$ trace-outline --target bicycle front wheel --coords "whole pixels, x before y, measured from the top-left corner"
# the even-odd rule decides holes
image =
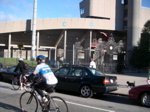
[[[20,87],[20,80],[19,76],[14,76],[12,82],[12,87],[16,90],[18,90]]]
[[[21,94],[19,104],[20,102],[20,108],[21,108],[23,112],[37,112],[38,108],[38,101],[36,97],[32,92],[27,91]]]
[[[60,97],[56,96],[52,96],[50,100],[49,108],[50,112],[69,112],[67,104],[65,101],[65,100]]]

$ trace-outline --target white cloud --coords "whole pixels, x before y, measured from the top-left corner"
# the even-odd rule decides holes
[[[0,11],[0,22],[13,21],[17,19],[12,15],[8,14],[3,13],[5,12]]]
[[[13,21],[24,20],[32,18],[33,13],[32,9],[33,11],[33,5],[32,3],[27,1],[28,0],[20,0],[22,1],[14,0],[0,0],[0,22]]]

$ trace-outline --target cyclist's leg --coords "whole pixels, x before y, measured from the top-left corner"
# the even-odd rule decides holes
[[[39,83],[34,86],[36,91],[37,91],[38,94],[42,97],[44,97],[43,89],[44,91],[47,86],[44,82],[41,82]]]
[[[23,90],[23,74],[21,74],[20,77],[20,89]]]
[[[27,80],[28,74],[24,74],[23,77],[23,82],[25,86],[27,84]]]
[[[25,83],[27,80],[28,75],[29,77],[28,73],[25,73],[24,78],[23,76]]]
[[[46,86],[45,91],[49,93],[49,94],[55,91],[54,88],[56,85],[56,84],[52,85],[47,85],[47,88]]]
[[[21,84],[20,82],[20,88],[23,89],[23,88],[26,89],[26,75],[28,74],[22,73],[21,82],[20,80]]]

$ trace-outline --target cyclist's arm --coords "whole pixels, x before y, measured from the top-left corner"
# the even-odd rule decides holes
[[[19,64],[18,64],[15,69],[14,72],[17,72],[19,70],[20,66]]]
[[[37,65],[33,73],[29,76],[28,77],[29,82],[30,81],[34,79],[35,75],[39,73],[40,68],[41,67]]]
[[[35,74],[32,73],[32,74],[27,77],[27,82],[31,82],[33,79],[35,75]]]

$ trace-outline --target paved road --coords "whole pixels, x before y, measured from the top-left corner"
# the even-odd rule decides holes
[[[135,86],[146,84],[147,84],[147,78],[148,74],[146,73],[126,73],[124,74],[105,74],[108,75],[112,75],[117,76],[118,80],[119,88],[117,91],[111,92],[113,93],[123,95],[128,95],[128,91],[132,88],[128,87],[127,86],[127,82],[126,84],[127,81],[134,82],[135,80]]]
[[[54,93],[54,95],[60,95],[66,100],[68,104],[70,109],[73,110],[70,112],[78,112],[82,110],[82,112],[143,112],[149,112],[149,108],[142,107],[139,105],[135,103],[133,103],[126,97],[119,97],[120,94],[128,95],[128,90],[130,90],[130,88],[127,88],[126,85],[126,81],[135,81],[136,83],[136,85],[146,84],[147,74],[107,74],[110,75],[116,75],[118,78],[118,83],[120,87],[118,91],[112,92],[114,94],[118,94],[114,96],[108,95],[103,96],[105,97],[95,98],[82,98],[77,95],[77,96],[72,95],[68,94],[64,94]],[[22,91],[14,91],[11,85],[7,83],[3,82],[0,82],[0,90],[1,88],[0,95],[0,112],[21,112],[20,108],[19,107],[19,98]]]

